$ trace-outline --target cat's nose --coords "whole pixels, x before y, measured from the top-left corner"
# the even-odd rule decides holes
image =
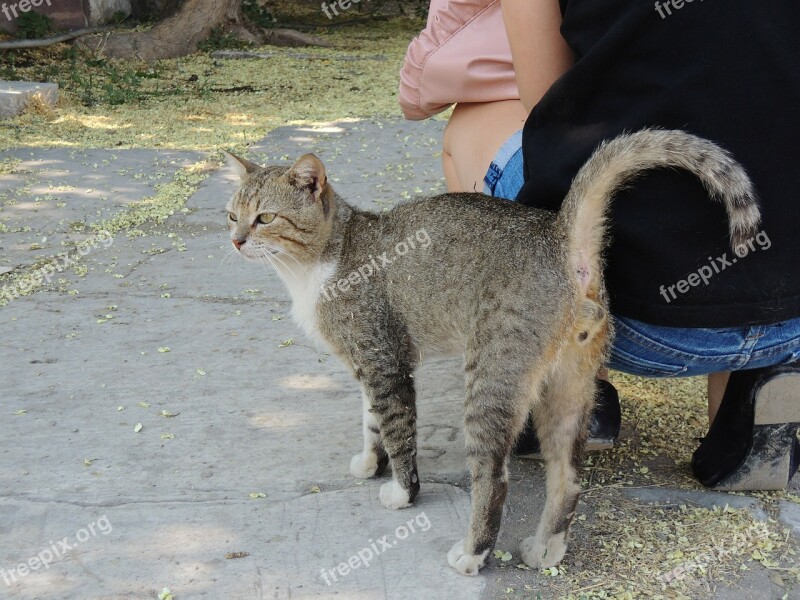
[[[233,239],[232,242],[234,246],[238,249],[241,249],[241,246],[245,244],[246,240],[247,239]]]

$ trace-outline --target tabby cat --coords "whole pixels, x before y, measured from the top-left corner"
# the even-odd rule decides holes
[[[533,568],[553,566],[563,558],[580,491],[579,467],[595,392],[595,376],[605,359],[612,333],[602,278],[602,256],[607,208],[612,194],[644,169],[679,166],[697,175],[713,198],[722,201],[729,217],[731,241],[735,247],[758,229],[760,213],[749,177],[727,152],[712,143],[680,131],[644,130],[603,143],[577,174],[558,214],[537,210],[476,193],[445,194],[400,204],[382,215],[355,209],[332,190],[320,159],[308,153],[291,166],[260,166],[231,155],[231,161],[240,171],[241,185],[227,206],[231,242],[246,259],[270,262],[290,291],[294,318],[307,334],[324,342],[349,368],[362,387],[364,447],[351,461],[350,471],[358,479],[379,476],[389,464],[394,478],[380,488],[380,501],[390,510],[411,506],[421,487],[417,467],[415,387],[414,371],[426,354],[462,354],[466,373],[465,436],[471,483],[472,517],[466,537],[448,552],[448,564],[464,575],[476,575],[496,542],[507,488],[509,453],[531,410],[546,463],[546,502],[536,533],[521,543],[523,561]]]

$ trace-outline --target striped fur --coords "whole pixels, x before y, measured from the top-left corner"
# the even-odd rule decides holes
[[[393,510],[411,505],[421,488],[417,470],[415,369],[427,354],[460,352],[464,355],[466,386],[464,420],[467,460],[472,479],[472,516],[467,535],[448,552],[448,564],[464,575],[476,575],[496,542],[508,485],[508,459],[515,440],[532,411],[547,469],[545,506],[535,535],[522,541],[522,559],[533,568],[556,565],[566,553],[568,532],[578,504],[582,454],[595,395],[595,375],[604,362],[612,335],[601,272],[606,212],[612,194],[642,170],[664,166],[685,167],[700,177],[713,197],[723,201],[730,217],[732,243],[739,243],[757,227],[760,215],[750,181],[739,165],[717,146],[681,132],[648,130],[624,136],[601,146],[577,175],[558,216],[478,194],[447,194],[402,204],[380,215],[354,209],[331,189],[320,159],[306,154],[291,167],[260,167],[233,157],[243,185],[228,204],[230,235],[246,258],[271,262],[286,283],[293,299],[295,319],[312,335],[319,335],[350,369],[363,390],[363,450],[350,461],[354,477],[379,476],[390,463],[393,477],[379,492],[382,503]]]

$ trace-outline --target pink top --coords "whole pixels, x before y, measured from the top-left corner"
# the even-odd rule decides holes
[[[432,0],[426,27],[409,45],[400,74],[399,101],[406,119],[419,120],[433,116],[457,102],[487,102],[520,98],[515,79],[511,53],[502,17],[500,0]]]

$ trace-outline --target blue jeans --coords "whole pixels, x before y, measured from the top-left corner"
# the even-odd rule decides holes
[[[522,145],[522,130],[518,130],[503,144],[490,165],[484,178],[484,193],[491,196],[511,200],[515,199],[524,182]]]
[[[800,318],[769,325],[729,328],[675,328],[652,325],[622,317],[613,317],[616,333],[608,366],[613,369],[636,375],[652,377],[696,376],[716,372],[758,368],[787,363],[800,360]]]
[[[677,328],[657,326],[618,316],[614,316],[616,334],[611,353],[609,367],[616,370],[646,377],[666,377],[703,375],[715,372],[757,368],[788,363],[800,360],[800,318],[770,325],[727,328]],[[514,200],[524,182],[521,130],[511,136],[497,153],[484,178],[484,194]]]

